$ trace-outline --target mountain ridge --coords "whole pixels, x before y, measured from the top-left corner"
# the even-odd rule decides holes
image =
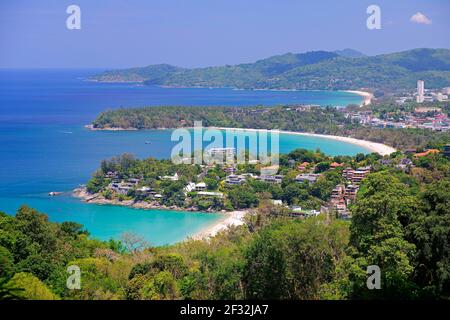
[[[142,82],[148,85],[155,85],[177,87],[230,87],[244,89],[295,89],[348,90],[366,88],[374,90],[383,90],[406,89],[414,88],[418,79],[426,80],[427,87],[439,87],[450,86],[450,49],[434,49],[420,48],[394,53],[384,54],[373,56],[366,56],[352,49],[346,49],[334,52],[324,51],[311,51],[303,53],[288,53],[269,57],[250,63],[189,69],[165,64],[161,64],[127,69],[107,71],[93,77],[89,80],[108,82]]]

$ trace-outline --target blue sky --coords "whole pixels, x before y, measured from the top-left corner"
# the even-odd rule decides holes
[[[446,0],[316,0],[312,1],[290,0],[105,0],[15,0],[0,2],[0,67],[26,68],[33,67],[79,68],[86,67],[119,68],[164,63],[187,67],[209,66],[250,62],[276,54],[317,50],[330,50],[353,48],[371,55],[423,47],[438,48],[450,48],[450,1]],[[366,26],[366,7],[375,3],[381,7],[382,30],[368,30]],[[66,25],[66,7],[76,3],[81,9],[81,30],[67,30]],[[431,24],[411,23],[410,18],[419,12],[431,20]]]

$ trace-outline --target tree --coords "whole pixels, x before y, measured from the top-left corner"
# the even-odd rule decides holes
[[[209,190],[215,190],[217,189],[219,184],[217,180],[218,179],[210,178],[205,178],[204,181],[206,183],[208,191]]]
[[[407,239],[415,244],[417,248],[416,263],[416,268],[414,274],[415,281],[422,289],[422,296],[429,298],[448,298],[450,290],[450,272],[448,267],[450,264],[450,250],[449,246],[450,240],[450,180],[442,180],[431,184],[418,196],[419,207],[417,212],[413,217],[411,224],[407,228]]]
[[[340,221],[333,222],[329,225],[325,224],[322,218],[313,218],[303,221],[287,221],[275,223],[263,229],[250,244],[245,254],[246,261],[243,278],[246,296],[249,299],[319,299],[321,288],[331,277],[334,272],[336,261],[340,260],[344,255],[345,246],[348,240],[348,232],[347,225]]]
[[[205,290],[206,284],[206,278],[204,274],[200,270],[196,269],[191,269],[188,274],[179,281],[179,286],[182,297],[186,300],[191,300],[195,299],[199,300],[203,300],[207,298],[207,290]]]
[[[42,251],[47,252],[51,252],[55,249],[56,241],[56,226],[52,224],[48,223],[48,216],[26,206],[22,206],[17,212],[16,217],[18,224],[18,229],[24,234],[29,237],[31,241],[39,245]]]
[[[256,206],[257,206],[258,202],[259,202],[257,197],[255,193],[247,186],[239,186],[230,190],[228,194],[228,197],[230,201],[234,208],[238,209],[239,208],[250,208]]]
[[[79,267],[81,271],[81,290],[67,290],[66,297],[70,299],[89,300],[102,300],[119,299],[123,298],[124,291],[123,290],[127,281],[126,276],[129,272],[130,266],[121,260],[114,261],[114,263],[103,257],[99,258],[94,258],[91,257],[74,260],[69,262],[68,265],[74,265]]]
[[[9,300],[19,300],[23,299],[20,294],[25,290],[21,288],[15,288],[8,285],[7,283],[9,279],[4,278],[0,278],[0,301]]]
[[[58,300],[59,298],[55,295],[36,277],[28,273],[22,272],[15,274],[7,284],[6,286],[13,289],[18,289],[17,294],[21,299],[32,300]]]
[[[101,170],[97,170],[93,175],[91,179],[88,182],[86,186],[86,190],[91,194],[100,192],[109,182],[109,180],[104,178],[105,177]]]
[[[378,173],[370,174],[363,182],[357,196],[357,200],[352,212],[351,237],[351,244],[362,252],[367,252],[370,246],[376,244],[382,239],[379,237],[387,238],[391,236],[403,236],[403,231],[401,221],[412,215],[414,211],[414,198],[409,192],[408,186],[402,183],[394,176],[383,171]]]
[[[148,247],[149,247],[149,243],[141,236],[131,233],[126,232],[121,235],[121,241],[128,252],[130,252],[134,254]]]
[[[12,276],[14,269],[14,263],[12,254],[4,247],[0,246],[0,279],[8,279]]]
[[[319,162],[316,166],[314,171],[316,172],[314,173],[321,173],[329,169],[330,167],[330,162]]]
[[[177,284],[174,278],[171,273],[166,271],[162,271],[157,274],[146,283],[144,285],[141,290],[143,299],[158,300],[173,300],[179,298],[179,289]]]
[[[406,240],[402,222],[412,215],[414,211],[414,199],[407,186],[399,181],[397,177],[381,172],[369,175],[363,182],[356,203],[352,211],[351,238],[351,245],[356,249],[354,256],[359,262],[359,267],[364,270],[369,265],[378,265],[381,271],[382,290],[368,290],[363,283],[355,283],[352,292],[354,298],[385,298],[414,297],[415,293],[411,277],[413,270],[413,259],[415,252],[415,246]]]
[[[87,234],[87,230],[83,230],[83,225],[75,222],[62,222],[60,226],[61,230],[64,232],[69,236],[75,238],[79,235],[83,234]]]
[[[304,200],[308,199],[309,195],[307,191],[301,184],[297,183],[293,183],[288,185],[284,188],[284,194],[283,192],[282,200],[283,200],[289,204],[295,204],[300,200]]]
[[[356,163],[357,162],[360,162],[364,160],[365,158],[365,154],[363,153],[358,153],[355,158]]]

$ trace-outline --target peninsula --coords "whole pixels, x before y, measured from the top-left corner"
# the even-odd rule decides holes
[[[400,114],[397,106],[388,101],[381,101],[364,107],[350,106],[345,108],[325,107],[309,105],[283,105],[271,107],[258,106],[238,107],[210,107],[194,106],[190,107],[176,106],[148,107],[110,110],[100,113],[88,128],[92,130],[144,130],[148,129],[189,128],[194,127],[194,121],[201,121],[204,127],[279,130],[288,134],[317,135],[323,138],[329,138],[357,144],[371,151],[386,155],[396,150],[406,150],[412,148],[432,148],[436,143],[450,141],[450,134],[448,130],[443,130],[446,121],[439,118],[442,125],[435,131],[424,129],[414,124],[429,121],[425,113],[416,113],[417,104],[413,103],[409,106],[404,105]],[[381,118],[385,118],[387,113],[396,115],[395,118],[408,117],[414,120],[410,125],[402,123],[398,125],[391,121],[380,127]],[[448,110],[449,106],[445,103],[440,103],[436,110]],[[436,111],[436,117],[447,116]]]

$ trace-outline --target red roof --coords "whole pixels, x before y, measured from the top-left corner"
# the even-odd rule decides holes
[[[330,167],[334,168],[339,167],[344,165],[336,162],[334,162],[330,164]]]
[[[431,154],[439,153],[440,151],[436,149],[430,149],[426,151],[421,153],[417,153],[413,156],[418,157],[423,157],[428,155]]]
[[[298,165],[299,168],[303,167],[303,168],[308,166],[310,164],[307,162],[303,162],[302,164]]]

